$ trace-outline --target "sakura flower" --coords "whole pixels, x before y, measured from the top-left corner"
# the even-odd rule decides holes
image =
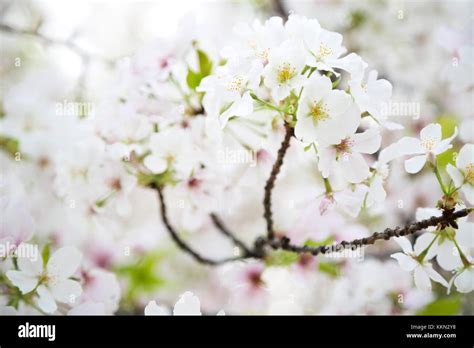
[[[152,134],[150,141],[151,154],[145,157],[144,161],[144,165],[151,171],[158,174],[162,173],[169,169],[173,169],[177,171],[179,175],[187,176],[191,172],[194,161],[193,151],[189,143],[189,138],[184,130],[177,130],[167,129],[160,132]],[[183,151],[186,147],[187,150]]]
[[[251,26],[246,23],[240,23],[235,26],[234,31],[239,40],[237,44],[224,48],[222,53],[224,57],[230,60],[239,59],[244,59],[250,66],[255,62],[261,63],[262,69],[268,62],[270,52],[276,47],[283,42],[286,36],[282,18],[278,17],[272,17],[262,24],[257,18]]]
[[[428,261],[435,256],[435,250],[433,247],[433,236],[426,234],[421,236],[416,240],[414,248],[406,237],[399,237],[394,239],[402,249],[404,253],[396,253],[391,255],[392,258],[396,259],[403,270],[410,272],[414,271],[414,280],[417,288],[423,291],[431,291],[431,284],[430,279],[443,285],[444,286],[448,287],[448,284],[442,276],[433,269],[432,265]]]
[[[474,204],[474,144],[466,144],[460,151],[456,159],[456,167],[450,164],[448,164],[446,169],[455,184],[456,188],[460,187],[469,203]]]
[[[451,142],[457,135],[457,127],[452,136],[442,140],[441,128],[440,124],[434,123],[436,124],[429,124],[420,131],[420,139],[412,137],[405,137],[384,149],[384,157],[387,162],[392,159],[406,155],[417,155],[405,161],[405,170],[409,173],[414,174],[419,172],[424,166],[427,160],[432,160],[438,155],[446,151],[452,147]]]
[[[389,102],[392,94],[392,85],[386,79],[377,79],[378,72],[373,70],[368,73],[366,80],[361,78],[355,79],[351,79],[349,82],[350,92],[359,108],[362,112],[367,112],[376,120],[383,125],[386,125],[385,115],[383,115],[383,106]]]
[[[333,90],[331,80],[327,77],[313,74],[308,81],[303,90],[297,112],[297,122],[295,128],[295,136],[304,142],[311,142],[338,143],[349,133],[354,133],[358,126],[360,121],[360,115],[354,105],[351,96],[340,90]]]
[[[327,178],[331,175],[337,174],[341,174],[345,180],[351,183],[359,183],[370,175],[369,168],[362,154],[371,154],[377,151],[380,146],[381,141],[381,137],[378,131],[374,129],[370,129],[364,132],[345,136],[340,142],[326,146],[322,146],[318,149],[319,161],[318,166],[322,173],[323,177]]]
[[[460,269],[453,277],[450,281],[448,288],[448,294],[453,284],[454,284],[458,292],[463,293],[468,293],[474,290],[474,264],[470,262],[470,264]]]
[[[231,116],[245,116],[251,114],[253,110],[253,101],[250,95],[249,89],[257,87],[260,80],[259,69],[258,64],[254,64],[249,73],[245,73],[238,67],[232,67],[228,65],[219,67],[216,74],[205,77],[201,83],[197,90],[206,93],[203,100],[206,111],[213,117],[218,117],[223,129]]]
[[[202,315],[200,308],[200,299],[191,292],[188,291],[181,295],[179,299],[174,306],[173,311],[173,315]],[[157,304],[156,301],[150,301],[145,308],[145,315],[169,315],[171,314],[168,308]],[[225,315],[225,312],[222,310],[217,313],[217,315]]]
[[[274,100],[278,102],[289,96],[291,91],[299,88],[303,85],[305,78],[301,73],[305,65],[305,61],[306,57],[304,49],[302,45],[291,41],[286,41],[271,51],[269,57],[269,62],[266,66],[263,74],[265,86],[271,90],[271,94]]]
[[[80,252],[75,247],[64,247],[54,252],[44,267],[42,258],[34,260],[27,258],[18,258],[18,266],[19,270],[7,271],[7,277],[24,295],[34,290],[38,293],[38,297],[37,305],[46,313],[53,313],[57,308],[56,302],[67,303],[74,302],[77,297],[81,295],[82,291],[81,285],[77,281],[70,279],[79,267],[82,257]]]
[[[461,266],[462,262],[456,244],[457,244],[463,249],[467,249],[473,245],[472,238],[470,234],[474,225],[464,219],[458,219],[458,225],[459,227],[457,231],[450,227],[446,227],[443,231],[428,233],[433,239],[436,235],[435,233],[440,234],[437,240],[433,245],[433,249],[436,250],[436,259],[439,265],[445,270],[450,271]],[[416,217],[418,221],[429,218],[433,216],[441,216],[442,212],[440,210],[432,208],[417,208]],[[433,226],[431,229],[434,230]]]

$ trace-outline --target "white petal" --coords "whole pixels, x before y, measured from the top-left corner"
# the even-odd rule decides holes
[[[43,261],[41,255],[37,255],[36,259],[24,257],[20,257],[16,260],[18,260],[18,266],[21,271],[28,275],[33,276],[39,276],[42,274],[43,270]]]
[[[13,285],[19,288],[23,295],[24,294],[28,293],[33,290],[38,283],[38,277],[32,276],[20,271],[8,271],[6,274],[7,278],[11,281]]]
[[[215,315],[220,316],[225,316],[226,314],[224,310],[221,310]]]
[[[459,168],[464,170],[468,165],[474,163],[474,144],[465,144],[461,149],[456,159],[456,166]]]
[[[343,173],[344,177],[348,182],[353,183],[359,183],[368,177],[370,173],[368,165],[362,155],[358,153],[354,153],[342,157],[339,161],[343,169]]]
[[[457,127],[456,127],[452,136],[441,141],[437,144],[434,146],[433,150],[432,150],[435,155],[440,154],[444,152],[452,147],[451,143],[453,139],[457,136],[458,132],[458,131]]]
[[[403,237],[397,237],[393,239],[402,249],[404,253],[409,254],[413,252],[412,246],[408,238],[401,236]]]
[[[166,307],[162,306],[160,306],[155,302],[157,301],[150,301],[145,308],[145,312],[144,310],[145,315],[149,316],[150,315],[170,315],[170,311]]]
[[[60,249],[53,253],[48,262],[46,267],[48,275],[54,276],[60,278],[67,278],[72,276],[76,271],[79,268],[82,256],[78,249],[74,247],[67,246]]]
[[[423,268],[432,280],[441,284],[446,287],[448,287],[448,282],[437,272],[433,269],[431,264],[427,264],[429,265],[424,265]]]
[[[442,244],[439,246],[436,260],[441,267],[445,270],[450,271],[458,267],[462,266],[462,262],[457,249],[454,244],[454,243],[448,240],[444,240]]]
[[[200,302],[199,298],[190,292],[185,292],[176,303],[173,310],[173,315],[201,315],[200,306]]]
[[[403,253],[396,253],[391,255],[391,257],[397,260],[401,268],[406,271],[413,271],[418,265],[418,263],[411,257]]]
[[[473,186],[469,184],[465,184],[461,189],[461,190],[464,194],[467,200],[470,204],[474,204],[474,186]]]
[[[409,173],[414,174],[419,172],[424,166],[426,162],[427,157],[426,155],[422,155],[420,156],[416,156],[412,158],[405,161],[405,170]]]
[[[380,203],[384,201],[386,197],[386,192],[383,186],[383,180],[381,176],[377,175],[376,175],[371,184],[369,190],[367,198],[367,204],[369,207],[373,205],[372,204],[376,203]]]
[[[422,291],[431,291],[431,283],[430,278],[427,272],[425,271],[425,267],[421,266],[415,268],[414,275],[414,279],[416,287]]]
[[[421,130],[420,135],[421,140],[426,140],[433,139],[437,144],[441,139],[442,133],[441,129],[441,125],[436,123],[433,123],[428,125]]]
[[[474,269],[472,266],[464,270],[455,278],[454,283],[458,291],[462,293],[468,293],[474,290]]]
[[[298,118],[298,119],[295,126],[295,135],[298,139],[302,141],[302,142],[309,143],[313,142],[317,140],[317,133],[315,129],[314,123],[310,117],[302,116]]]
[[[42,285],[38,287],[37,292],[39,296],[38,300],[37,301],[38,306],[45,312],[48,313],[53,313],[57,308],[57,306],[52,294],[51,293],[44,285]]]
[[[81,295],[82,291],[81,285],[76,281],[69,279],[59,279],[54,285],[50,285],[49,287],[52,294],[55,299],[60,302],[74,304],[78,297]]]
[[[362,133],[357,133],[352,136],[353,141],[354,139],[354,144],[352,147],[353,151],[364,153],[371,154],[375,153],[379,148],[381,143],[381,138],[380,134],[377,130],[372,128]]]
[[[414,251],[416,255],[420,255],[433,241],[436,236],[435,234],[431,233],[424,233],[416,239],[414,246]],[[438,244],[436,240],[431,246],[424,259],[425,260],[429,260],[433,258],[437,253],[438,249]]]
[[[143,164],[151,171],[154,173],[160,173],[164,172],[167,168],[167,162],[161,157],[157,155],[152,154],[145,157]]]
[[[463,183],[464,179],[464,177],[460,170],[455,167],[449,163],[447,164],[446,170],[453,181],[456,187],[460,187]]]
[[[398,150],[399,155],[421,154],[425,152],[424,148],[423,148],[419,139],[411,137],[405,137],[396,142]]]

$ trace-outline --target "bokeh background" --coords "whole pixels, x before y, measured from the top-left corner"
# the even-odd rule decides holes
[[[34,241],[41,245],[75,245],[85,254],[84,273],[95,271],[95,281],[85,293],[107,304],[106,313],[141,314],[150,299],[171,307],[185,290],[199,295],[203,312],[214,313],[221,309],[238,314],[376,314],[428,313],[433,314],[472,314],[474,309],[473,295],[449,294],[436,286],[431,294],[421,293],[414,288],[411,276],[401,270],[389,256],[397,247],[392,243],[373,246],[362,260],[322,261],[313,267],[312,260],[288,260],[287,255],[280,255],[266,265],[255,263],[209,269],[197,264],[173,245],[160,222],[156,197],[148,190],[138,187],[129,194],[130,211],[124,216],[109,209],[91,217],[81,194],[88,189],[87,183],[77,184],[72,195],[58,192],[57,179],[65,163],[91,163],[95,150],[79,150],[73,146],[85,136],[79,120],[109,112],[108,123],[113,127],[112,111],[103,105],[115,88],[128,82],[121,77],[120,64],[143,51],[161,49],[160,40],[180,40],[180,32],[208,39],[210,52],[229,43],[235,23],[295,13],[318,19],[323,27],[343,34],[346,48],[357,53],[393,85],[393,101],[414,107],[393,117],[406,128],[403,132],[384,135],[384,145],[390,144],[404,134],[414,134],[430,122],[441,122],[446,137],[458,126],[460,133],[453,149],[442,156],[442,166],[453,161],[453,154],[474,138],[473,103],[473,2],[468,0],[440,1],[327,0],[265,1],[213,1],[181,0],[169,1],[43,0],[0,0],[0,159],[2,175],[2,197],[14,197],[19,203],[15,213],[3,213],[2,229],[29,229],[34,231]],[[325,227],[315,239],[324,240],[330,234],[341,237],[366,235],[372,231],[414,220],[417,207],[434,207],[439,195],[433,175],[408,176],[400,165],[394,167],[387,186],[387,202],[372,215],[362,216],[356,221],[330,216],[316,223],[295,197],[306,197],[306,186],[286,175],[279,182],[275,214],[280,217],[290,205],[293,212],[290,221],[276,219],[278,225],[289,230]],[[239,170],[244,180],[234,185],[239,188],[228,199],[228,224],[249,242],[264,229],[260,205],[266,168],[248,166]],[[184,233],[187,239],[212,257],[232,253],[232,247],[208,227],[200,227],[198,233]],[[172,212],[173,221],[185,231],[190,231],[202,221],[176,207]],[[72,110],[70,118],[54,119],[55,107],[74,100],[92,108],[87,112]],[[298,153],[292,153],[294,166],[302,165]],[[277,149],[280,134],[269,140]],[[36,313],[25,305],[19,312]],[[111,165],[107,170],[116,173],[122,170]],[[264,174],[248,174],[261,169]]]

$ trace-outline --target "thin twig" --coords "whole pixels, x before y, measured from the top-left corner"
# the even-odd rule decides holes
[[[193,249],[179,236],[174,228],[171,224],[168,218],[167,213],[167,209],[163,193],[163,188],[160,186],[152,186],[156,189],[160,203],[160,210],[162,221],[174,242],[176,243],[178,247],[193,257],[197,261],[203,264],[216,266],[227,262],[234,261],[244,258],[240,256],[238,257],[232,257],[219,260],[214,260],[207,258],[203,256]]]
[[[241,249],[244,253],[243,257],[249,257],[254,256],[254,253],[239,239],[226,227],[222,221],[216,214],[212,213],[211,212],[210,216],[214,224],[219,231],[233,241],[233,243]]]
[[[264,188],[265,193],[263,202],[264,206],[264,217],[266,221],[267,229],[267,239],[271,240],[274,238],[273,221],[271,206],[272,205],[271,200],[272,192],[277,177],[283,164],[284,157],[288,148],[289,148],[291,138],[294,134],[294,129],[287,124],[285,124],[285,136],[282,142],[277,154],[277,158],[272,168],[272,170]]]
[[[375,232],[370,237],[348,241],[341,241],[340,243],[329,245],[324,245],[316,247],[291,245],[289,238],[285,237],[278,240],[268,241],[268,245],[275,249],[281,249],[297,253],[309,253],[313,255],[324,254],[334,252],[338,252],[344,249],[355,248],[373,244],[378,240],[389,240],[390,238],[403,236],[412,234],[428,227],[441,225],[443,228],[450,225],[456,224],[456,219],[469,215],[474,210],[471,208],[466,208],[456,212],[450,211],[444,211],[442,216],[432,217],[421,221],[415,222],[403,227],[397,227],[393,229],[388,228],[383,231],[385,232]]]

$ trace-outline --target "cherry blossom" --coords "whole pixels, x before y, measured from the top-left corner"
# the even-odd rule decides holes
[[[439,273],[434,270],[432,264],[428,261],[435,256],[435,252],[433,248],[431,248],[433,241],[433,236],[426,234],[418,238],[413,248],[407,237],[398,237],[395,240],[402,249],[404,253],[395,253],[390,256],[396,259],[403,270],[410,272],[414,272],[414,281],[417,288],[423,291],[431,291],[431,283],[430,279],[443,285],[444,286],[448,287],[448,283],[446,281]]]
[[[25,294],[35,290],[38,295],[38,305],[45,313],[53,313],[57,308],[56,301],[63,303],[74,303],[81,294],[82,290],[81,285],[75,280],[70,279],[79,267],[82,257],[79,251],[73,247],[63,247],[52,254],[46,265],[43,268],[43,258],[38,258],[34,260],[27,258],[18,258],[18,266],[19,270],[12,270],[7,272],[8,279]]]

